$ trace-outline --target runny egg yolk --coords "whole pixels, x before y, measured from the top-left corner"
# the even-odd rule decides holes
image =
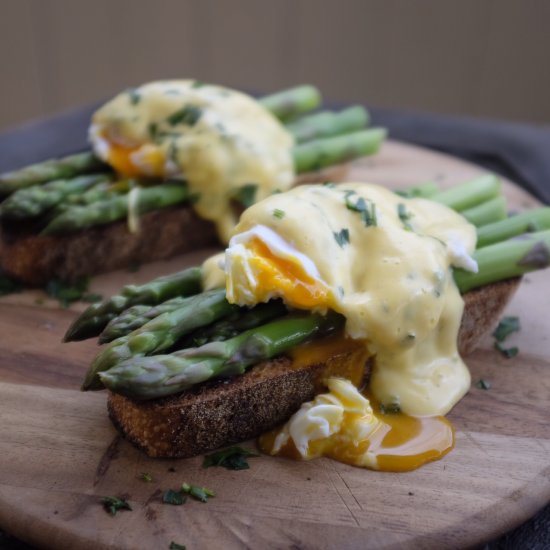
[[[284,295],[286,303],[294,308],[309,309],[323,307],[330,307],[332,299],[330,291],[321,281],[317,280],[308,274],[301,263],[275,255],[264,242],[257,238],[252,238],[247,247],[254,257],[249,261],[256,274],[258,291],[277,289],[280,294]]]
[[[367,393],[361,394],[348,380],[331,378],[327,381],[331,392],[317,396],[313,402],[304,404],[300,410],[285,426],[277,428],[261,436],[259,443],[263,452],[300,460],[307,460],[322,456],[330,457],[344,463],[382,471],[401,472],[413,470],[430,461],[437,460],[449,452],[454,447],[454,431],[452,425],[442,416],[419,418],[409,416],[399,412],[382,412],[382,408]]]
[[[153,177],[165,177],[164,169],[165,161],[163,153],[159,150],[153,147],[147,147],[142,150],[142,146],[135,146],[131,147],[119,144],[104,137],[105,142],[109,144],[107,158],[107,162],[115,169],[117,173],[124,177],[142,177],[144,174]],[[136,162],[135,157],[137,153],[141,158],[141,162]],[[143,168],[146,167],[146,172]]]

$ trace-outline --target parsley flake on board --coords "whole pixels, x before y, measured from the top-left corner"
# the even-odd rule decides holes
[[[234,200],[238,201],[244,208],[247,208],[254,204],[256,196],[258,184],[250,183],[244,185],[237,189],[233,196]]]
[[[504,357],[508,358],[508,359],[516,356],[519,352],[519,348],[515,346],[509,348],[505,348],[501,343],[497,341],[494,345],[495,349],[501,353]]]
[[[47,284],[45,289],[47,294],[51,297],[58,300],[63,307],[66,308],[72,303],[78,301],[84,301],[89,303],[93,303],[101,300],[102,298],[99,294],[87,293],[88,281],[86,280],[82,280],[72,284],[66,283],[58,279],[52,279]]]
[[[350,242],[350,238],[349,231],[347,228],[343,228],[338,232],[333,232],[334,239],[335,239],[340,248],[344,248],[344,246]]]
[[[142,472],[138,477],[142,480],[146,482],[150,482],[153,480],[152,475],[146,472]]]
[[[520,331],[520,323],[518,317],[509,316],[501,319],[496,329],[494,330],[493,335],[498,342],[503,342],[511,333]]]
[[[186,546],[184,545],[179,544],[173,541],[170,543],[169,550],[186,550]]]
[[[258,457],[259,455],[255,450],[234,446],[209,455],[204,458],[203,465],[204,468],[215,466],[220,466],[230,470],[240,470],[249,469],[249,465],[246,459],[250,457]]]
[[[484,379],[480,379],[476,384],[476,387],[483,390],[487,390],[491,388],[491,383],[488,381]]]
[[[181,490],[185,493],[190,495],[194,499],[204,503],[208,502],[208,498],[215,496],[215,492],[210,489],[188,484],[183,482]]]
[[[172,126],[180,124],[185,124],[189,126],[194,126],[198,121],[202,115],[202,110],[199,106],[187,105],[181,109],[175,112],[167,118],[167,122]]]
[[[125,499],[112,496],[106,496],[101,498],[101,502],[105,510],[109,513],[114,516],[120,510],[127,510],[131,511],[132,509],[128,502]]]
[[[186,496],[180,491],[176,491],[169,489],[163,494],[163,503],[167,504],[176,505],[180,505],[184,504],[186,500]]]

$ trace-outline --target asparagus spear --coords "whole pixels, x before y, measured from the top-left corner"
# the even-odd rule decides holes
[[[128,195],[121,195],[107,200],[101,201],[84,206],[76,206],[66,209],[49,223],[41,233],[45,235],[58,235],[85,229],[92,226],[110,223],[127,216],[129,211],[129,202]],[[189,191],[184,182],[170,182],[145,188],[140,188],[137,200],[137,211],[141,213],[184,202],[189,198]]]
[[[205,326],[235,311],[238,307],[227,302],[225,298],[225,289],[216,289],[189,298],[184,305],[175,311],[164,313],[150,321],[135,331],[110,343],[95,359],[89,369],[82,387],[83,390],[91,390],[102,389],[102,385],[97,373],[108,370],[117,364],[134,356],[146,355],[158,352],[171,347],[183,336],[200,327]]]
[[[467,209],[460,212],[463,217],[472,224],[478,227],[504,219],[507,214],[507,206],[506,199],[502,196],[498,196],[494,198]]]
[[[52,159],[39,163],[14,171],[0,175],[0,196],[7,195],[20,189],[56,179],[69,178],[79,175],[99,171],[106,171],[111,169],[101,161],[91,152],[85,152],[57,159]]]
[[[407,198],[430,198],[439,191],[439,186],[434,182],[426,182],[406,189],[394,191],[398,195]]]
[[[313,110],[319,107],[321,103],[321,95],[318,89],[313,86],[306,85],[296,87],[263,97],[259,101],[263,106],[279,119],[286,120],[305,112]]]
[[[214,377],[229,376],[243,373],[247,367],[280,354],[316,335],[328,333],[342,328],[344,324],[344,318],[340,315],[332,313],[324,317],[320,315],[310,313],[289,316],[255,328],[223,342],[212,342],[198,348],[194,348],[167,355],[131,358],[99,374],[102,383],[111,390],[138,399],[151,399],[182,391]]]
[[[311,142],[295,146],[293,150],[295,169],[298,174],[309,171],[316,170],[362,156],[376,153],[387,134],[386,130],[381,128],[374,128],[341,136],[315,140]]]
[[[183,306],[188,298],[178,296],[155,306],[139,304],[130,307],[109,322],[99,337],[99,344],[107,343],[126,335],[142,326],[149,321],[164,313],[173,311]]]
[[[363,129],[368,125],[369,117],[368,111],[363,106],[353,106],[338,112],[325,111],[302,117],[286,125],[286,129],[293,135],[297,143],[309,141],[315,139],[349,133]]]
[[[160,277],[141,285],[127,285],[116,295],[100,303],[91,305],[71,324],[64,337],[64,342],[81,340],[99,335],[108,322],[130,307],[137,304],[146,305],[155,305],[177,296],[187,296],[197,294],[201,289],[201,268],[193,267],[169,275]]]
[[[478,227],[477,232],[478,239],[477,244],[478,248],[499,242],[524,233],[539,231],[546,229],[550,229],[550,207],[544,207],[538,209],[530,210],[494,223],[489,224]]]
[[[478,274],[458,269],[454,269],[454,278],[461,293],[502,280],[519,276],[530,271],[546,268],[550,265],[550,230],[523,235],[522,236],[478,249],[473,256],[479,267]]]
[[[464,183],[443,191],[441,191],[431,196],[430,199],[443,204],[459,212],[478,205],[483,202],[494,198],[500,194],[500,181],[494,174],[487,174]]]
[[[69,196],[81,193],[93,186],[100,183],[106,183],[111,181],[110,175],[97,174],[95,175],[86,175],[68,179],[54,180],[42,185],[35,185],[20,189],[5,199],[0,206],[0,216],[7,219],[16,220],[40,216],[57,205]]]

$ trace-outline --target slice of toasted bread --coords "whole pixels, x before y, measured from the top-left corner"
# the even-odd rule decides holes
[[[350,364],[366,360],[361,349],[339,349],[322,360],[316,360],[297,366],[289,357],[282,357],[256,366],[244,374],[228,380],[217,380],[176,395],[151,401],[136,401],[117,394],[109,393],[108,408],[110,417],[116,427],[125,437],[152,457],[190,457],[230,444],[255,437],[284,421],[306,401],[311,400],[320,390],[320,381],[328,375],[342,375],[350,371]],[[513,279],[481,288],[465,295],[465,308],[459,338],[459,351],[463,356],[473,350],[498,319],[504,307],[517,288],[520,279]]]
[[[214,225],[198,217],[191,207],[183,205],[159,209],[140,216],[139,232],[131,233],[128,229],[126,220],[91,228],[64,236],[46,236],[18,231],[9,231],[4,227],[0,232],[0,271],[28,285],[41,285],[56,277],[65,281],[75,281],[91,275],[127,267],[133,264],[165,259],[187,252],[217,244],[217,239]]]

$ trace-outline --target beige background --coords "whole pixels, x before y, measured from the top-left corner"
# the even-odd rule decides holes
[[[259,91],[270,91],[301,82],[319,84],[327,100],[362,101],[373,105],[486,116],[549,123],[550,115],[550,0],[88,0],[0,0],[0,69],[1,79],[0,130],[31,119],[110,96],[123,88],[156,78],[184,76]]]

